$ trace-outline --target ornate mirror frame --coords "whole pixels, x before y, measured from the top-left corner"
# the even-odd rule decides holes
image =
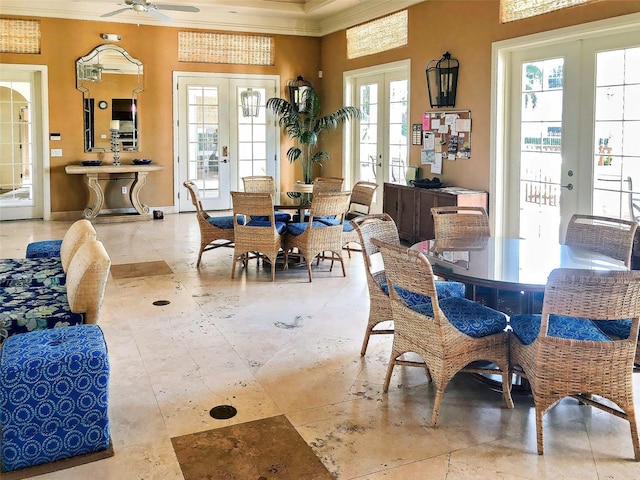
[[[76,61],[76,88],[83,93],[83,135],[85,152],[101,152],[108,151],[110,147],[110,130],[115,124],[119,132],[118,142],[122,151],[139,152],[138,95],[142,92],[143,66],[141,61],[134,58],[121,46],[110,44],[103,44],[95,48],[90,52]]]

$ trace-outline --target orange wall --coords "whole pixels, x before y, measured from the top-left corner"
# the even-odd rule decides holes
[[[461,63],[455,110],[470,110],[472,114],[471,159],[444,163],[442,175],[437,176],[446,183],[476,189],[488,190],[490,185],[489,172],[491,77],[491,50],[492,42],[626,14],[640,12],[640,0],[607,0],[506,24],[499,23],[499,0],[493,0],[429,0],[409,8],[409,37],[408,46],[382,53],[347,61],[345,30],[323,37],[321,48],[321,66],[324,76],[324,102],[327,108],[335,108],[343,102],[342,83],[342,72],[411,58],[411,76],[410,123],[421,123],[422,112],[430,110],[426,85],[425,68],[429,60],[440,58],[446,50]],[[341,172],[341,135],[333,137],[339,143],[328,149],[332,159],[327,165],[327,174],[338,176]],[[420,147],[412,146],[410,150],[410,165],[420,165]],[[422,175],[431,178],[430,169],[422,168]]]
[[[320,40],[316,38],[275,35],[275,66],[223,65],[177,62],[177,36],[178,28],[45,18],[41,18],[41,54],[0,54],[0,63],[48,65],[49,113],[49,128],[51,132],[60,132],[63,140],[50,143],[52,148],[63,148],[63,157],[51,157],[51,198],[52,212],[81,211],[88,203],[88,192],[80,175],[67,175],[63,168],[82,159],[97,159],[97,154],[84,154],[82,130],[82,93],[75,88],[75,61],[105,41],[100,38],[99,33],[118,33],[124,38],[117,44],[144,63],[143,91],[139,96],[139,121],[141,140],[141,152],[121,153],[121,161],[127,161],[137,157],[151,158],[154,162],[164,166],[164,170],[153,174],[141,195],[143,202],[151,206],[174,205],[173,134],[172,110],[173,106],[172,73],[176,71],[281,75],[281,94],[285,95],[286,83],[300,75],[311,79],[318,78]],[[285,157],[282,169],[282,184],[291,184],[294,178]],[[289,145],[285,138],[282,143],[285,152]],[[111,154],[107,153],[104,161],[111,161]],[[106,208],[122,206],[109,204]]]
[[[0,54],[0,63],[40,64],[48,66],[50,131],[62,133],[62,140],[51,144],[51,148],[62,148],[65,156],[51,158],[52,212],[81,211],[87,204],[87,192],[81,178],[64,174],[64,166],[95,155],[83,153],[82,126],[82,94],[75,87],[75,60],[103,42],[98,34],[106,32],[122,34],[123,40],[118,44],[144,63],[144,89],[139,98],[141,141],[141,152],[121,154],[123,160],[139,157],[150,158],[165,167],[164,172],[156,173],[142,192],[143,202],[151,206],[174,205],[172,102],[172,71],[267,74],[281,75],[281,95],[286,96],[286,83],[300,74],[313,82],[323,101],[323,111],[331,112],[343,105],[342,74],[346,71],[404,59],[412,59],[411,80],[410,123],[419,123],[423,112],[429,109],[424,70],[426,63],[448,51],[461,62],[456,109],[469,109],[472,113],[472,159],[446,163],[440,176],[446,183],[485,190],[489,189],[489,154],[491,51],[492,42],[640,11],[640,0],[608,0],[503,25],[498,20],[498,0],[429,0],[409,8],[409,46],[353,60],[346,60],[345,30],[320,38],[275,35],[275,65],[264,67],[187,63],[177,62],[177,28],[42,18],[42,54]],[[339,176],[342,168],[341,129],[325,135],[323,147],[331,154],[331,161],[325,162],[322,175]],[[298,164],[292,170],[284,155],[291,142],[282,136],[281,185],[288,185],[301,177]],[[419,147],[411,147],[410,164],[419,165]],[[318,79],[317,70],[323,70],[323,80]]]

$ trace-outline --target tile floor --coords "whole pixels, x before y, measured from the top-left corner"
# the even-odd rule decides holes
[[[437,429],[428,427],[434,392],[420,368],[396,368],[388,395],[380,392],[392,340],[379,336],[372,339],[366,358],[359,355],[369,305],[360,254],[353,254],[344,279],[337,267],[330,274],[327,261],[314,270],[313,284],[306,281],[306,269],[277,270],[275,283],[270,283],[270,272],[253,264],[234,281],[230,279],[232,249],[222,248],[204,254],[200,270],[195,267],[200,236],[194,214],[179,214],[155,221],[96,225],[99,239],[104,243],[114,265],[164,260],[174,274],[115,280],[109,279],[101,320],[112,362],[110,412],[115,457],[36,478],[59,479],[183,479],[169,438],[284,413],[337,479],[557,479],[640,479],[640,465],[632,460],[632,446],[627,422],[566,399],[545,416],[546,455],[536,455],[535,417],[530,396],[515,396],[515,410],[505,409],[501,396],[466,374],[454,378],[445,395]],[[22,257],[28,242],[62,237],[71,222],[18,221],[0,223],[0,257]],[[220,403],[235,405],[239,414],[230,420],[214,420],[207,412]],[[636,409],[640,412],[640,373],[635,375]],[[170,300],[168,306],[153,306],[155,300]]]

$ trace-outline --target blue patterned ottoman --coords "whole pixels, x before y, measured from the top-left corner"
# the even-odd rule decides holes
[[[62,240],[46,240],[42,241],[33,242],[27,245],[26,254],[25,253],[26,258],[40,258],[61,257],[61,252]]]
[[[75,456],[107,449],[110,442],[108,410],[109,363],[106,345],[100,328],[96,325],[79,325],[14,335],[5,341],[0,352],[0,452],[2,463],[2,471],[6,472]]]

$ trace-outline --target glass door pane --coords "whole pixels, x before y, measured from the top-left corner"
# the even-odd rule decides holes
[[[596,56],[596,72],[593,157],[594,178],[593,193],[593,214],[618,218],[639,220],[640,215],[640,47],[600,52]]]
[[[378,132],[379,126],[379,121],[378,108],[379,104],[378,95],[378,83],[368,83],[359,85],[358,92],[358,105],[362,114],[362,118],[359,123],[359,167],[356,179],[362,181],[377,182],[378,166],[382,165],[382,156],[378,154],[379,144],[378,146],[379,136]]]
[[[405,79],[389,82],[389,123],[388,127],[389,149],[388,153],[389,161],[389,173],[388,177],[390,182],[395,183],[406,184],[406,168],[408,164],[408,128],[407,115],[408,81]]]
[[[551,58],[537,61],[522,63],[520,73],[521,83],[520,139],[519,234],[520,238],[557,238],[560,224],[560,193],[562,174],[563,78],[564,58]]]

